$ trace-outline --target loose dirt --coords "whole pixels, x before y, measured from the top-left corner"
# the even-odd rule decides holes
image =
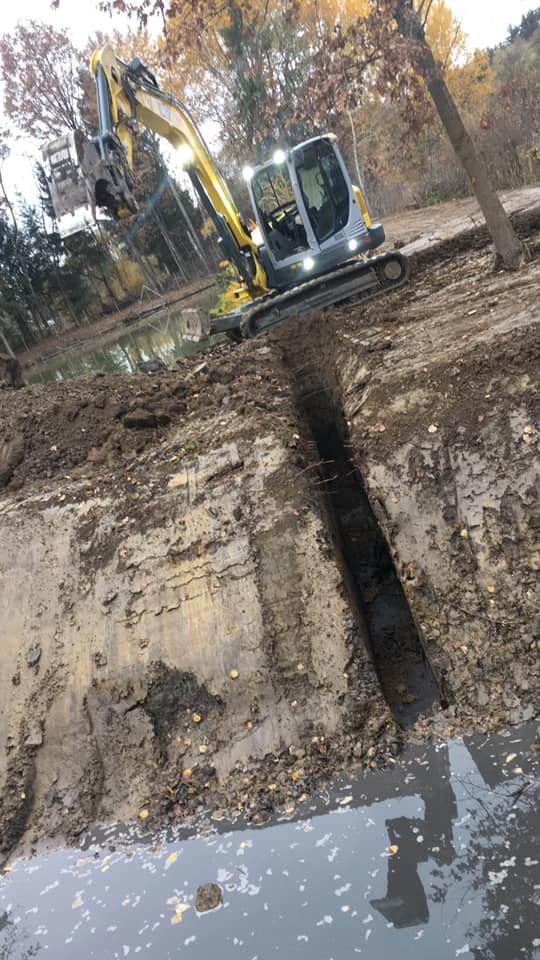
[[[0,569],[4,584],[2,698],[2,799],[3,850],[51,836],[76,836],[95,820],[134,816],[181,820],[205,811],[218,820],[233,813],[261,823],[275,810],[294,808],[338,770],[392,763],[404,740],[516,723],[536,713],[539,630],[535,604],[538,424],[538,257],[515,274],[495,273],[477,232],[469,250],[461,234],[436,257],[433,245],[419,253],[410,289],[363,306],[353,305],[285,325],[263,340],[221,347],[153,374],[98,376],[1,392],[0,473],[3,482]],[[393,615],[384,564],[389,564],[419,643],[413,652],[435,685],[415,717],[415,705],[427,688],[405,665],[392,674],[404,630]],[[356,472],[380,539],[371,537],[346,479]],[[331,427],[339,441],[339,457],[322,443]],[[526,228],[533,247],[539,234],[528,211]],[[344,523],[355,544],[343,544]],[[24,583],[33,584],[22,609]],[[368,567],[364,542],[374,548]]]

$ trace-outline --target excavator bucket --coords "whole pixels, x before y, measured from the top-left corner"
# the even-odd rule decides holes
[[[42,147],[43,162],[51,194],[51,198],[60,235],[64,238],[87,228],[96,222],[96,211],[95,194],[96,174],[102,164],[97,147],[79,131],[75,130]]]
[[[115,218],[121,218],[129,212],[135,212],[137,207],[131,189],[131,183],[126,176],[121,156],[112,153],[110,161],[103,161],[97,143],[89,139],[79,130],[73,130],[42,148],[43,162],[60,235],[64,238],[90,227],[100,219],[108,219],[99,215],[99,207],[103,208]]]

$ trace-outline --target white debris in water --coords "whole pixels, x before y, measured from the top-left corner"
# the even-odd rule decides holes
[[[333,917],[330,915],[326,915],[319,921],[315,924],[319,927],[319,926],[328,925],[333,923]]]
[[[498,872],[494,871],[488,871],[488,874],[490,885],[499,885],[505,880],[508,875],[508,870],[504,869]]]
[[[456,956],[457,956],[471,952],[468,944],[465,944],[464,946],[456,950]]]

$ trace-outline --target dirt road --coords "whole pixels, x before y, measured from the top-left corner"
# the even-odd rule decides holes
[[[74,836],[92,821],[116,817],[178,818],[206,809],[218,818],[231,809],[257,822],[306,795],[338,769],[391,762],[405,738],[426,738],[457,729],[487,729],[533,716],[539,636],[534,594],[535,532],[539,528],[534,487],[538,448],[538,257],[516,274],[493,273],[480,230],[419,252],[411,289],[362,307],[353,305],[284,326],[266,339],[218,349],[157,375],[100,376],[3,392],[0,430],[2,626],[0,760],[3,851],[50,836]],[[521,229],[536,243],[540,210],[522,212]]]

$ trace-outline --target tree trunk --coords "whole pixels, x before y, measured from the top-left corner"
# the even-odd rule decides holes
[[[157,210],[154,209],[152,215],[155,222],[159,229],[173,260],[176,265],[182,283],[186,283],[188,279],[173,240],[170,236],[166,226]]]
[[[207,257],[202,247],[199,237],[173,180],[169,176],[168,182],[176,203],[184,219],[188,238],[196,254],[202,262],[206,270],[211,270],[212,266]]]
[[[15,358],[15,354],[10,345],[3,331],[0,328],[0,339],[4,346],[6,353],[13,358]]]
[[[425,37],[424,25],[418,12],[413,9],[412,0],[398,0],[395,12],[396,23],[402,36],[419,44],[418,66],[452,146],[469,179],[484,217],[496,251],[496,264],[509,269],[517,269],[522,263],[525,251],[515,232],[500,200],[490,182],[486,165],[478,154],[442,75],[441,67],[436,63],[431,49]]]

